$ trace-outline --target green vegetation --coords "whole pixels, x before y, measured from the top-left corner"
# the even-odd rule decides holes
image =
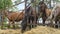
[[[5,9],[12,6],[12,1],[10,0],[0,0],[0,9]]]

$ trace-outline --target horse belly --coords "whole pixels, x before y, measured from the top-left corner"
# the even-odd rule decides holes
[[[19,22],[20,21],[24,18],[24,15],[19,15],[15,21]]]
[[[17,15],[18,14],[10,14],[9,16],[8,14],[8,19],[12,21],[14,21],[16,19]]]

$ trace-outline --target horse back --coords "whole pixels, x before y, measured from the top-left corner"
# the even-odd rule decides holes
[[[8,17],[8,19],[12,21],[16,20],[17,21],[22,19],[24,15],[24,13],[22,12],[11,12],[13,13],[9,13],[7,17]]]

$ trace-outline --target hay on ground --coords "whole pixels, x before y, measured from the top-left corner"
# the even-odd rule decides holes
[[[60,30],[58,29],[53,28],[49,27],[41,26],[39,26],[35,28],[30,30],[30,31],[25,32],[24,34],[60,34]]]

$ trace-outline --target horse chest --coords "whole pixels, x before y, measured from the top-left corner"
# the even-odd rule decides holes
[[[53,12],[49,9],[46,9],[46,13],[47,17],[50,16],[51,12]]]

